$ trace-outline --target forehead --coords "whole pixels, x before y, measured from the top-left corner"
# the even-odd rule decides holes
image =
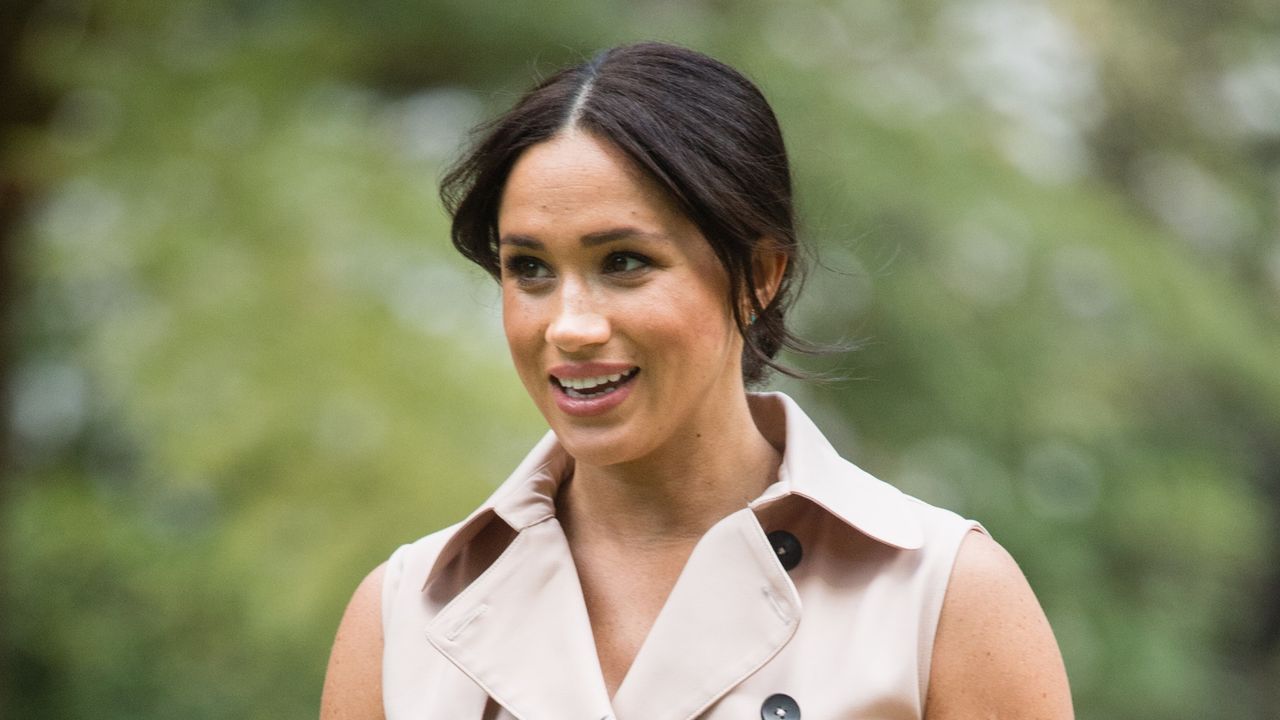
[[[503,189],[497,217],[500,232],[534,232],[542,225],[587,224],[600,221],[676,225],[691,224],[662,187],[640,169],[618,148],[585,132],[575,131],[564,133],[530,147],[516,160]]]

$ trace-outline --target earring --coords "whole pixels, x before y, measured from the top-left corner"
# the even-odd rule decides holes
[[[754,324],[757,319],[757,315],[755,312],[751,312],[749,317],[748,324],[750,326]]]

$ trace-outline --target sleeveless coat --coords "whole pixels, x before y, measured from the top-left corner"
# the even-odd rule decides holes
[[[398,548],[386,565],[382,594],[384,706],[387,720],[753,720],[919,719],[923,714],[934,635],[951,568],[963,537],[978,524],[910,497],[842,459],[798,406],[783,394],[751,395],[752,413],[765,436],[784,452],[778,478],[759,498],[719,521],[700,539],[614,698],[607,695],[574,562],[555,512],[554,493],[573,463],[549,432],[487,502],[463,522]]]

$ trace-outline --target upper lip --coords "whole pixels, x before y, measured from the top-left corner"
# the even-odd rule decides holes
[[[584,362],[582,363],[566,363],[553,366],[549,370],[550,375],[558,379],[581,379],[628,373],[637,366],[633,364],[618,362]]]

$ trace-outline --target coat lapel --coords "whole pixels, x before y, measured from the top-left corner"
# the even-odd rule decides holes
[[[462,526],[439,556],[429,576],[436,577],[495,514],[517,534],[500,557],[452,599],[429,623],[425,632],[432,645],[515,717],[524,720],[690,720],[772,659],[790,640],[800,623],[801,605],[796,590],[777,559],[754,513],[791,495],[804,497],[868,536],[897,548],[920,548],[924,533],[910,511],[911,500],[840,458],[798,407],[782,394],[750,397],[759,426],[776,446],[786,447],[778,481],[747,507],[720,520],[700,539],[611,704],[602,676],[577,572],[561,527],[554,516],[554,499],[560,479],[570,472],[571,462],[550,432],[492,498]]]
[[[618,720],[684,720],[694,717],[767,662],[789,641],[799,624],[800,606],[798,595],[775,555],[753,512],[744,508],[715,524],[698,543],[612,702]]]
[[[519,720],[599,720],[612,716],[575,567],[561,528],[553,517],[522,529],[502,555],[427,625],[428,641]]]

